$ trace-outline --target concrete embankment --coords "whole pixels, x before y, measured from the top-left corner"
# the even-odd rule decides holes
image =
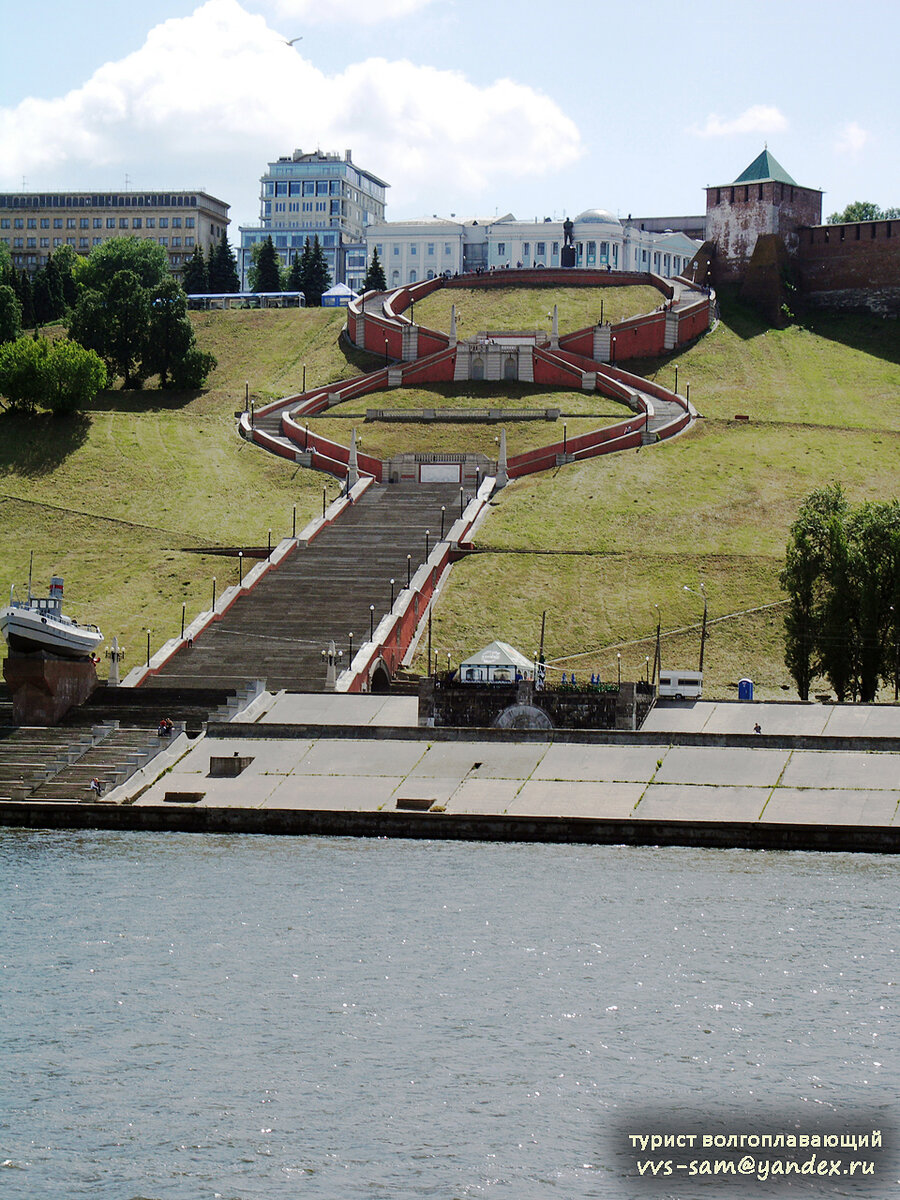
[[[0,825],[63,830],[97,829],[134,832],[182,832],[186,833],[397,838],[436,840],[680,846],[719,849],[738,848],[787,851],[900,853],[900,828],[720,821],[615,820],[571,817],[534,817],[438,813],[255,809],[172,806],[121,806],[98,804],[48,804],[0,803]]]

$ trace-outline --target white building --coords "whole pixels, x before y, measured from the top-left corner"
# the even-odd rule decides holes
[[[388,287],[425,280],[444,273],[511,268],[559,268],[565,237],[564,222],[549,219],[521,221],[509,213],[501,217],[460,220],[438,218],[392,222],[375,222],[366,229],[368,259],[375,248],[383,266]],[[650,272],[670,278],[682,273],[702,243],[678,231],[649,231],[628,220],[622,221],[604,209],[589,209],[572,220],[572,235],[576,267],[603,270]]]

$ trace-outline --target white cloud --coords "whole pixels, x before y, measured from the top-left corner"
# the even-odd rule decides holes
[[[413,204],[458,211],[477,204],[479,193],[509,180],[556,172],[583,154],[579,131],[554,101],[527,86],[504,79],[479,87],[460,73],[378,58],[352,64],[331,77],[303,58],[301,41],[291,50],[263,18],[246,12],[235,0],[210,0],[188,17],[169,20],[151,29],[142,48],[120,61],[107,63],[80,87],[53,100],[26,99],[14,108],[0,109],[0,185],[18,189],[24,175],[29,189],[121,188],[127,172],[134,189],[204,188],[232,204],[232,219],[255,221],[258,208],[258,180],[267,162],[294,149],[353,150],[355,160],[392,184],[390,215],[409,215]]]
[[[431,4],[434,0],[262,0],[281,17],[302,21],[309,24],[340,24],[369,25],[403,18]]]
[[[782,132],[788,128],[788,120],[775,106],[755,105],[748,108],[738,116],[727,121],[716,114],[710,114],[704,126],[700,127],[694,126],[690,131],[695,135],[701,137],[713,137],[730,136],[736,134],[764,134]]]
[[[846,153],[855,154],[862,150],[864,146],[870,142],[872,135],[861,127],[855,122],[847,122],[838,129],[834,148],[840,153]]]

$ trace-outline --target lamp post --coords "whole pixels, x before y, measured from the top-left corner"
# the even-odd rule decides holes
[[[243,570],[243,551],[239,549],[238,553],[239,567],[239,586],[242,586]]]
[[[375,608],[374,604],[370,604],[369,608],[370,614],[370,641],[372,641],[374,636],[374,620]]]
[[[601,306],[600,319],[599,324],[602,326],[604,322],[604,299],[605,298],[601,297]]]
[[[619,688],[621,687],[621,653],[617,651],[617,680]]]
[[[430,534],[430,530],[426,529],[425,534],[425,561],[427,562],[429,555]]]
[[[390,580],[391,592],[391,611],[394,605],[395,587],[395,581],[393,578]]]
[[[323,487],[322,498],[322,515],[323,519],[325,518],[326,508],[327,489]]]
[[[461,486],[459,490],[460,502],[460,518],[462,518],[464,510],[464,487]]]
[[[564,421],[563,428],[563,451],[564,457],[567,453],[567,425]]]
[[[409,588],[411,581],[411,554],[407,554],[407,588]]]
[[[704,608],[702,621],[699,663],[699,672],[703,671],[705,644],[707,627],[708,603],[704,584],[700,582],[700,590],[699,592],[685,585],[683,590],[699,596],[703,599]]]
[[[441,520],[440,539],[442,542],[444,538],[445,528],[445,520],[446,508],[443,504],[441,507]]]
[[[183,600],[182,606],[181,629],[181,638],[184,639],[185,624],[186,604]]]
[[[216,606],[216,577],[214,576],[212,580],[212,610],[214,613]]]
[[[678,392],[678,365],[676,364],[674,369],[675,373],[674,391],[676,395]]]
[[[348,633],[349,649],[349,655],[348,662],[352,667],[353,657],[353,640],[354,636],[352,632]]]
[[[384,338],[384,349],[385,365],[385,369],[387,369],[389,365],[388,343],[388,339],[386,335]]]
[[[612,337],[611,342],[611,364],[614,368],[616,360],[616,337]]]

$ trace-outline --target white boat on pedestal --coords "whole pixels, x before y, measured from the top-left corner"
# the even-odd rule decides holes
[[[27,600],[16,601],[11,587],[9,605],[0,611],[0,631],[5,637],[11,650],[23,653],[45,652],[63,658],[81,659],[92,656],[104,638],[97,625],[80,623],[62,613],[63,579],[55,576],[51,580],[49,597],[32,597],[30,581]]]

